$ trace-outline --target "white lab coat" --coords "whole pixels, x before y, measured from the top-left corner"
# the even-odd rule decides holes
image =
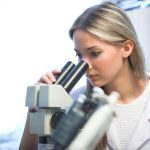
[[[150,90],[145,98],[149,99],[148,100],[146,108],[145,108],[143,117],[140,120],[133,135],[129,144],[126,150],[150,150]],[[114,125],[113,122],[112,123],[107,133],[108,143],[109,150],[121,150],[120,146],[119,139],[117,136],[117,133]]]
[[[149,110],[147,110],[148,113],[141,119],[139,124],[126,150],[150,150],[150,107],[149,105]],[[109,130],[109,134],[107,135],[109,139],[108,142],[108,146],[110,150],[112,149],[113,150],[121,150],[119,142],[117,136],[116,132],[113,125],[112,124]]]

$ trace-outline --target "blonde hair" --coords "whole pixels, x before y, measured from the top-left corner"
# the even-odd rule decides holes
[[[69,34],[72,40],[74,32],[77,29],[81,29],[90,33],[97,37],[99,39],[108,43],[116,45],[123,44],[126,40],[130,40],[134,43],[134,47],[133,51],[129,57],[129,63],[131,67],[140,79],[141,78],[146,78],[145,72],[145,68],[144,57],[138,39],[137,35],[133,26],[129,18],[126,13],[117,6],[114,4],[110,2],[107,2],[91,7],[87,9],[77,18],[69,31]]]

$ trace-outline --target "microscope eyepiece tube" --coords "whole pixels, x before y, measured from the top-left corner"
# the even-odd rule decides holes
[[[87,63],[82,60],[73,68],[73,69],[65,79],[62,83],[61,86],[62,84],[62,88],[63,86],[65,90],[69,93],[76,84],[85,73],[87,71],[88,67],[89,67]]]
[[[56,80],[55,84],[61,84],[67,76],[72,70],[75,66],[76,65],[72,62],[70,61],[69,60],[61,70],[61,74],[57,77],[56,76]]]

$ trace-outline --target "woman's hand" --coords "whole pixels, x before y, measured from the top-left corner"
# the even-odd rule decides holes
[[[62,72],[59,70],[55,70],[57,69],[53,70],[50,72],[48,72],[42,75],[39,80],[38,83],[38,84],[43,83],[48,84],[52,84],[56,82],[56,76],[60,74]]]

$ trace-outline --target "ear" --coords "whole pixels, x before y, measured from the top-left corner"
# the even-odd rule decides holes
[[[130,40],[128,40],[124,42],[122,48],[122,56],[125,58],[129,57],[133,50],[134,46],[133,42]]]

